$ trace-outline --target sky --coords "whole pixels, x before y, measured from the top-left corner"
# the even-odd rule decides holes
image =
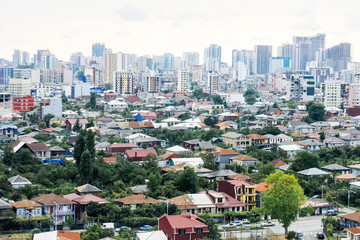
[[[34,54],[39,49],[48,49],[62,60],[69,60],[71,53],[82,52],[85,56],[90,56],[92,43],[99,42],[116,52],[134,53],[138,55],[160,55],[166,52],[171,52],[178,56],[187,51],[199,52],[202,60],[203,50],[211,44],[219,44],[222,48],[222,61],[231,63],[231,50],[236,49],[251,49],[257,44],[273,45],[273,52],[276,56],[276,47],[284,43],[292,43],[292,36],[308,36],[322,33],[326,34],[326,48],[342,42],[349,42],[353,44],[352,52],[355,61],[360,59],[359,47],[360,41],[360,0],[197,0],[80,0],[17,0],[15,1],[2,1],[0,9],[0,57],[11,60],[14,48]]]

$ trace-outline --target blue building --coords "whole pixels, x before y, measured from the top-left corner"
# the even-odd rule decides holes
[[[0,67],[0,84],[7,84],[9,83],[9,79],[14,77],[14,69],[13,67],[9,67],[5,66],[7,67]]]

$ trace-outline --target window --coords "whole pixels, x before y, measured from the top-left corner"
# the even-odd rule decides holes
[[[185,229],[180,229],[179,231],[179,235],[185,235]]]
[[[200,234],[204,231],[203,230],[202,228],[198,228],[197,230],[196,228],[196,233],[199,234]]]
[[[218,198],[218,203],[222,203],[223,201],[223,199],[222,198]]]

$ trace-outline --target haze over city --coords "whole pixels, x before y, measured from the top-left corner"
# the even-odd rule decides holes
[[[13,49],[19,49],[33,53],[38,49],[50,49],[59,59],[68,60],[72,52],[82,52],[86,55],[91,55],[91,44],[95,42],[102,42],[115,51],[119,51],[141,55],[159,55],[165,52],[171,52],[178,56],[187,51],[194,51],[202,53],[204,48],[213,43],[222,46],[223,62],[231,63],[231,49],[253,49],[254,45],[260,44],[278,46],[286,42],[292,43],[292,36],[311,35],[324,32],[327,36],[325,46],[329,47],[342,42],[349,42],[353,44],[353,54],[355,61],[359,56],[356,43],[360,42],[359,5],[356,0],[347,0],[340,3],[334,0],[306,1],[297,0],[291,1],[278,0],[274,1],[225,1],[221,2],[213,0],[185,1],[165,1],[161,0],[149,1],[144,0],[130,1],[82,1],[42,1],[38,0],[34,1],[18,0],[20,1],[4,1],[1,6],[0,23],[0,58],[11,59]]]

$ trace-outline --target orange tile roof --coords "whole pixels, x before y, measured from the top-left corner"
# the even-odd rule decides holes
[[[254,140],[269,139],[268,137],[259,135],[257,134],[248,134],[247,136],[252,138]]]
[[[352,227],[344,229],[352,233],[353,234],[360,234],[360,227]]]
[[[33,200],[42,204],[47,205],[55,205],[55,203],[58,204],[74,204],[74,202],[70,200],[57,195],[53,193],[51,193],[49,194],[44,195],[34,198],[33,199]]]
[[[221,150],[213,153],[216,155],[238,155],[239,153],[234,151],[231,149],[223,149]]]
[[[336,176],[335,179],[348,180],[353,180],[357,178],[352,174],[341,174],[343,175]]]
[[[240,161],[256,161],[258,160],[250,156],[246,155],[238,155],[238,156],[231,158],[231,160]]]
[[[170,160],[172,158],[180,158],[180,156],[178,154],[170,152],[160,155],[160,157],[166,160]]]
[[[145,195],[133,195],[119,199],[116,200],[116,202],[121,203],[125,204],[123,205],[138,204],[142,204],[149,203],[147,204],[156,203],[161,203],[161,201],[154,199]]]
[[[229,179],[238,180],[252,180],[252,178],[243,174],[239,173],[228,177]]]
[[[81,240],[80,235],[80,233],[78,232],[62,231],[59,230],[57,233],[57,236],[59,240]]]
[[[344,218],[352,221],[359,222],[360,224],[360,212],[357,212],[353,213],[345,215],[340,216],[340,218]]]
[[[24,201],[20,201],[12,203],[10,204],[15,208],[20,208],[31,209],[35,207],[41,207],[41,205],[32,201],[28,200],[22,200]]]
[[[261,193],[266,191],[267,189],[271,187],[271,185],[269,185],[263,182],[262,182],[258,184],[257,183],[256,190],[256,191]]]
[[[194,204],[191,199],[186,193],[185,195],[183,195],[169,199],[169,203],[171,203],[177,205],[179,209],[196,209],[198,208],[197,205]]]
[[[104,162],[111,163],[116,163],[116,157],[105,157],[103,158]]]

